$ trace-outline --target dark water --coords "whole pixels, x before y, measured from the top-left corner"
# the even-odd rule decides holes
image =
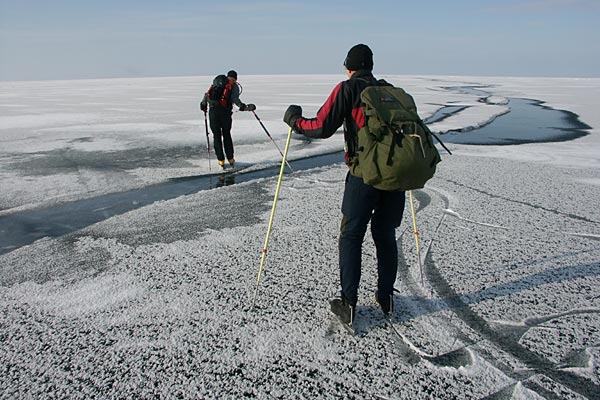
[[[510,98],[508,105],[511,111],[498,117],[483,127],[470,130],[447,131],[440,137],[444,142],[477,145],[510,145],[541,142],[560,142],[575,139],[586,135],[591,127],[580,121],[577,115],[568,111],[553,109],[544,105],[542,101],[518,98]],[[459,88],[447,88],[465,93],[481,96],[480,102],[486,102],[489,95],[478,87],[463,87]]]
[[[439,122],[469,107],[467,106],[459,106],[451,105],[449,106],[445,106],[438,110],[430,117],[424,120],[425,123],[428,124]]]
[[[242,171],[232,174],[201,175],[172,179],[166,182],[138,189],[118,193],[114,193],[50,206],[46,208],[31,210],[0,216],[0,254],[7,253],[15,249],[33,242],[44,237],[58,237],[75,231],[117,215],[146,206],[160,200],[166,200],[212,188],[250,181],[256,179],[279,175],[280,165],[272,167],[245,173]],[[338,152],[289,162],[294,171],[299,171],[341,162],[345,159],[343,152]],[[290,170],[286,166],[286,174]]]

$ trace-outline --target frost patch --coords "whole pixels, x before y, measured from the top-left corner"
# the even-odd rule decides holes
[[[144,287],[131,276],[124,273],[116,275],[102,276],[84,280],[73,286],[66,286],[61,282],[56,282],[40,285],[30,282],[20,285],[19,296],[23,302],[34,304],[44,311],[53,314],[68,317],[77,317],[117,308],[138,298],[144,293]]]

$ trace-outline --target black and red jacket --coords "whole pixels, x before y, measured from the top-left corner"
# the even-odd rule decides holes
[[[365,122],[360,96],[361,92],[367,87],[377,85],[377,81],[370,71],[362,70],[354,73],[351,78],[338,84],[333,90],[314,118],[299,117],[296,121],[294,129],[297,133],[313,138],[327,138],[332,136],[343,123],[344,128],[345,148],[345,155],[346,163],[354,155],[358,140],[358,130],[364,126]]]
[[[239,98],[240,90],[239,85],[236,83],[228,82],[225,87],[222,95],[217,104],[211,104],[211,106],[219,107],[219,106],[231,112],[234,104],[239,107],[243,104]],[[209,97],[210,99],[210,93],[212,89],[212,86],[208,88],[208,89],[201,101],[201,105],[205,107],[210,104]]]

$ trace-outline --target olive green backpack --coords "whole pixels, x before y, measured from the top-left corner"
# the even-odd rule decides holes
[[[350,161],[350,171],[354,176],[361,177],[365,183],[379,189],[389,191],[409,190],[423,188],[425,184],[435,173],[437,164],[441,159],[432,139],[433,134],[422,121],[418,115],[414,99],[402,89],[391,86],[380,80],[380,86],[369,86],[360,93],[366,125],[358,131],[358,144],[355,155]]]

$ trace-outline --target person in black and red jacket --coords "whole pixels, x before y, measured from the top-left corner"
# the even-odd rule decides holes
[[[340,296],[329,301],[331,309],[344,323],[352,324],[358,299],[358,290],[361,274],[361,264],[362,244],[369,222],[371,223],[371,233],[376,247],[378,279],[375,298],[386,315],[393,311],[393,290],[398,268],[398,253],[395,232],[402,219],[405,201],[405,191],[384,191],[365,184],[362,179],[347,172],[345,188],[342,204],[342,219],[339,240],[339,261],[341,288]],[[344,62],[348,79],[337,84],[314,118],[302,117],[302,108],[297,105],[290,105],[286,111],[283,119],[296,133],[313,138],[327,138],[332,136],[340,126],[344,126],[345,158],[347,165],[355,156],[358,143],[358,131],[366,124],[361,105],[360,94],[366,87],[380,84],[372,74],[373,64],[373,53],[367,45],[359,44],[350,49]]]
[[[209,115],[211,131],[213,132],[214,146],[219,165],[224,168],[225,156],[232,168],[235,162],[234,155],[234,148],[231,134],[232,122],[233,104],[237,105],[240,111],[254,111],[256,108],[254,104],[245,104],[239,99],[240,91],[239,85],[237,82],[237,72],[231,69],[226,76],[222,75],[217,76],[214,80],[222,79],[223,91],[218,101],[209,101],[210,91],[214,89],[214,83],[205,94],[200,104],[201,110],[206,113],[210,105]]]

